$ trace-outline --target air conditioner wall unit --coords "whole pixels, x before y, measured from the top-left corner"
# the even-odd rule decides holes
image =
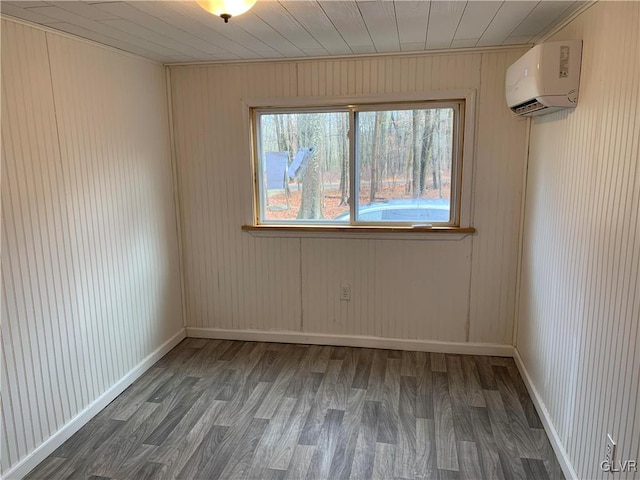
[[[509,107],[517,116],[536,116],[554,112],[564,108],[570,108],[575,107],[577,103],[580,75],[582,44],[582,40],[572,40],[543,43],[535,46],[508,68],[506,76],[506,99]]]

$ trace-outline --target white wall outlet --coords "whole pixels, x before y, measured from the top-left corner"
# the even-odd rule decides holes
[[[351,289],[350,285],[346,284],[342,284],[340,288],[340,300],[349,301],[350,301],[351,297]]]
[[[605,462],[607,462],[607,465],[612,466],[614,465],[616,449],[616,444],[611,435],[607,434],[606,450],[605,457]]]

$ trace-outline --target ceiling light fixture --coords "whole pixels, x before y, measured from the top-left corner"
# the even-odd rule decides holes
[[[224,23],[228,23],[229,18],[240,15],[248,11],[256,2],[256,0],[197,0],[198,5],[205,10],[212,14],[219,16],[224,19]]]

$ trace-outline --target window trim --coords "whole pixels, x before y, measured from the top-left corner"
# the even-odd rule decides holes
[[[447,233],[448,238],[454,237],[451,233],[457,232],[463,236],[476,232],[471,225],[472,215],[472,184],[475,160],[475,110],[476,91],[472,89],[366,96],[265,98],[252,98],[242,99],[244,117],[249,128],[249,139],[251,148],[253,219],[252,224],[243,225],[242,229],[258,236],[277,236],[279,230],[286,236],[348,236],[349,232],[358,232],[376,236],[391,233],[395,235],[405,235],[410,232],[430,237],[434,234]],[[419,227],[394,223],[374,224],[370,222],[342,224],[322,222],[294,223],[290,222],[274,223],[261,222],[261,212],[259,182],[262,178],[258,162],[258,129],[255,120],[254,109],[270,110],[274,113],[288,113],[293,109],[303,108],[307,111],[348,111],[350,116],[355,115],[355,111],[369,111],[388,107],[393,109],[393,104],[403,105],[424,105],[425,102],[461,102],[459,127],[456,140],[461,153],[460,164],[457,169],[457,190],[452,199],[452,211],[458,218],[453,218],[454,225],[439,225],[431,227]],[[355,159],[354,128],[349,131],[349,150],[350,158]],[[354,202],[350,200],[350,208],[353,216]],[[355,169],[355,161],[351,161],[349,169]],[[350,172],[351,178],[355,178],[355,172]],[[354,119],[350,118],[351,125]]]

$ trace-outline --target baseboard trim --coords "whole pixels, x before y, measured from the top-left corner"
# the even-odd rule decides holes
[[[155,363],[186,337],[185,329],[183,327],[179,332],[143,360],[116,383],[33,451],[2,476],[0,480],[21,479],[25,476],[103,409]]]
[[[428,340],[415,340],[366,336],[337,335],[288,331],[243,330],[187,327],[187,337],[223,339],[228,340],[259,341],[281,343],[290,343],[375,348],[459,354],[485,355],[509,357],[513,357],[513,346],[509,345],[477,343],[453,342],[448,342]]]
[[[528,372],[516,347],[514,347],[514,359],[537,411],[542,421],[545,430],[567,480],[578,480],[579,479],[566,451],[544,402],[536,389]]]

